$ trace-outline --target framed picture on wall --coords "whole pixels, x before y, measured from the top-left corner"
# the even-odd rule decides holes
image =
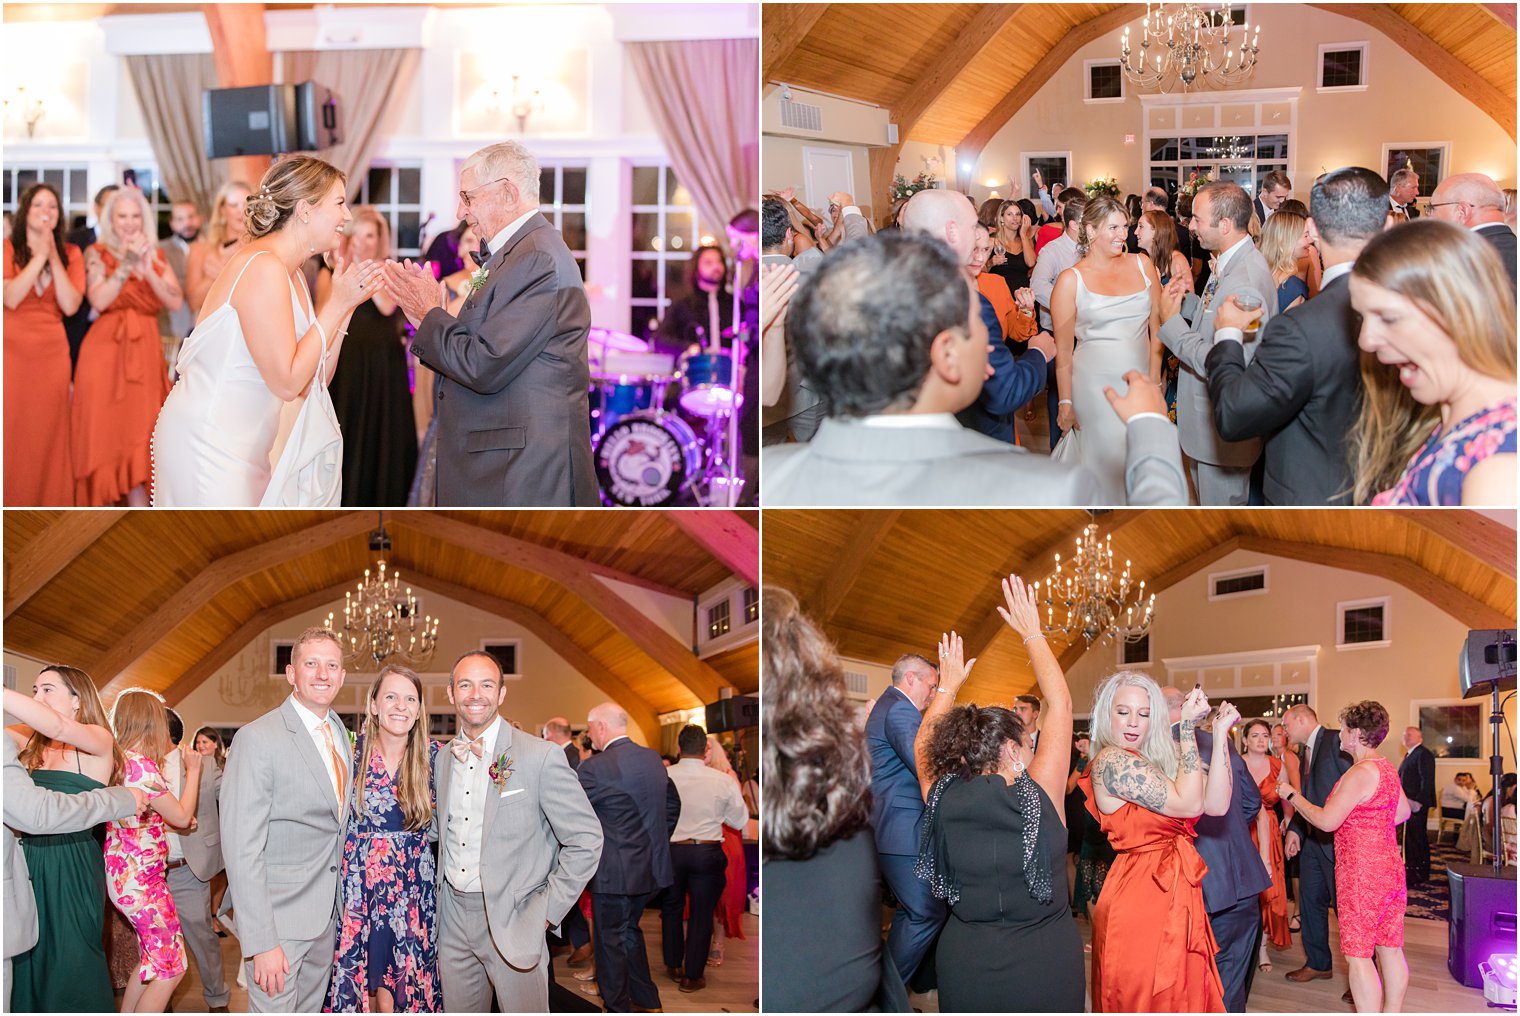
[[[1411,168],[1419,175],[1419,196],[1429,197],[1437,185],[1444,177],[1450,164],[1450,142],[1419,142],[1415,143],[1385,143],[1382,147],[1385,181],[1398,169]]]

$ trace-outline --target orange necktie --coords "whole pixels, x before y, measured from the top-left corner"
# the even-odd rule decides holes
[[[329,723],[324,720],[321,725],[322,732],[329,755],[336,783],[338,801],[342,801],[344,797],[344,766],[341,757],[337,751]]]

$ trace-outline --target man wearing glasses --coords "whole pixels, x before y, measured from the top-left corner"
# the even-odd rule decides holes
[[[447,313],[448,294],[430,272],[417,264],[386,262],[386,285],[416,329],[412,351],[437,374],[434,393],[437,433],[436,502],[437,506],[586,506],[600,503],[591,450],[587,350],[590,311],[580,272],[563,239],[538,210],[539,167],[536,158],[518,142],[510,141],[489,146],[471,155],[461,170],[458,217],[469,222],[484,242],[474,256],[479,265],[458,318]]]
[[[1513,284],[1517,274],[1517,252],[1516,237],[1503,219],[1503,194],[1491,177],[1477,173],[1464,173],[1446,177],[1434,190],[1430,205],[1431,213],[1434,218],[1469,228],[1491,244],[1498,251]]]

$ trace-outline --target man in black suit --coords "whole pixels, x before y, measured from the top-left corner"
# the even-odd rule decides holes
[[[1334,836],[1308,825],[1300,814],[1290,821],[1285,846],[1285,857],[1300,856],[1300,909],[1302,940],[1306,955],[1305,966],[1285,974],[1288,980],[1300,982],[1332,978],[1333,958],[1329,947],[1328,914],[1334,903]],[[1313,804],[1323,805],[1337,781],[1351,766],[1351,759],[1340,750],[1339,730],[1321,727],[1314,710],[1305,703],[1289,707],[1282,719],[1289,741],[1302,745],[1300,794]]]
[[[1403,213],[1411,221],[1421,216],[1416,202],[1420,183],[1418,175],[1413,169],[1405,168],[1395,171],[1388,179],[1389,191],[1389,206],[1391,210]]]
[[[557,716],[546,721],[544,728],[544,738],[563,748],[572,771],[578,770],[581,763],[580,753],[572,736],[572,728],[566,718]]]
[[[1406,727],[1403,738],[1406,755],[1399,768],[1400,781],[1405,795],[1410,801],[1412,812],[1408,821],[1400,827],[1404,840],[1407,884],[1411,886],[1428,881],[1430,876],[1430,859],[1427,823],[1430,808],[1436,803],[1435,757],[1422,743],[1422,732],[1418,726]]]
[[[1216,961],[1222,984],[1226,1012],[1244,1012],[1254,974],[1262,929],[1259,894],[1270,886],[1271,878],[1249,833],[1262,804],[1258,787],[1232,742],[1229,749],[1232,778],[1228,807],[1219,815],[1212,814],[1206,801],[1205,813],[1197,819],[1195,847],[1209,868],[1202,882],[1205,904],[1218,949]],[[1162,690],[1169,709],[1174,740],[1180,737],[1179,723],[1184,692],[1169,686]],[[1195,731],[1199,754],[1207,771],[1213,748],[1211,731]]]
[[[598,753],[583,763],[576,773],[603,827],[603,847],[599,865],[588,886],[592,896],[597,983],[607,1012],[660,1011],[660,997],[651,977],[640,919],[651,896],[674,883],[669,843],[680,814],[681,800],[658,753],[627,738],[628,714],[613,702],[596,705],[588,715],[588,729]]]
[[[551,951],[562,953],[569,949],[567,964],[572,967],[582,967],[590,960],[592,953],[590,929],[586,918],[577,905],[567,913],[561,924],[561,936],[550,935]],[[543,738],[562,747],[572,771],[578,771],[581,761],[580,752],[572,736],[572,728],[566,718],[557,716],[545,721]]]
[[[1383,179],[1370,170],[1352,166],[1324,175],[1312,189],[1309,229],[1319,249],[1325,268],[1320,292],[1314,299],[1268,321],[1250,363],[1245,362],[1242,328],[1261,313],[1244,311],[1230,298],[1215,313],[1215,343],[1205,361],[1207,383],[1218,433],[1229,442],[1265,437],[1264,497],[1268,506],[1350,504],[1352,480],[1347,443],[1356,423],[1362,396],[1357,338],[1361,324],[1350,300],[1349,274],[1363,246],[1383,229],[1389,199]]]
[[[1282,170],[1275,170],[1266,174],[1262,180],[1259,194],[1253,202],[1255,213],[1263,226],[1267,220],[1288,197],[1292,190],[1291,180]]]
[[[1467,227],[1488,241],[1498,252],[1513,284],[1517,275],[1517,253],[1516,236],[1503,219],[1504,195],[1491,178],[1478,172],[1451,175],[1437,185],[1431,197],[1430,208],[1433,218]]]

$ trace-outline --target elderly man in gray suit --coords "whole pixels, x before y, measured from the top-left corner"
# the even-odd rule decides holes
[[[222,773],[212,758],[203,764],[193,830],[167,829],[168,852],[166,880],[180,918],[183,935],[200,974],[203,996],[210,1012],[226,1012],[231,993],[225,978],[221,948],[212,924],[210,882],[225,867],[221,850],[219,801]],[[184,790],[185,773],[182,742],[185,730],[181,719],[173,709],[168,711],[171,741],[177,745],[165,758],[161,771],[176,797]]]
[[[458,717],[458,736],[436,757],[434,830],[439,841],[438,964],[446,1012],[488,1012],[493,991],[502,1012],[548,1012],[548,952],[545,930],[556,929],[597,870],[603,843],[602,827],[562,748],[505,723],[499,713],[505,694],[502,671],[495,658],[480,650],[463,655],[451,671],[448,693]]]
[[[1029,454],[1019,447],[962,427],[954,414],[975,402],[988,375],[988,331],[982,320],[979,297],[947,244],[924,235],[892,231],[857,240],[832,251],[790,304],[788,331],[804,373],[831,407],[813,442],[762,449],[765,500],[768,505],[990,505],[1085,505],[1097,503],[1097,480],[1088,470]],[[1136,371],[1127,377],[1127,394],[1107,393],[1127,428],[1126,486],[1130,505],[1185,504],[1187,495],[1175,427],[1168,421],[1160,393]]]
[[[318,1012],[323,1007],[333,965],[342,848],[350,804],[352,750],[348,734],[330,706],[345,680],[341,637],[326,628],[309,628],[296,641],[285,673],[293,691],[281,706],[238,730],[228,754],[221,799],[222,844],[237,935],[246,964],[250,1012]]]
[[[411,351],[437,374],[434,393],[437,424],[436,504],[441,507],[513,506],[520,507],[597,506],[599,494],[591,449],[587,347],[590,311],[579,269],[560,234],[538,210],[540,170],[536,158],[521,144],[509,140],[474,152],[461,168],[458,217],[469,222],[484,241],[470,293],[456,318],[446,312],[447,293],[421,265],[386,262],[387,286],[416,330]]]
[[[1250,239],[1248,228],[1252,212],[1251,198],[1238,185],[1216,181],[1201,188],[1194,199],[1192,219],[1187,223],[1204,247],[1216,253],[1216,263],[1195,320],[1190,322],[1180,313],[1190,280],[1174,278],[1163,291],[1161,340],[1179,360],[1182,367],[1177,394],[1177,417],[1182,449],[1187,455],[1201,506],[1242,506],[1247,505],[1251,470],[1261,452],[1260,438],[1226,442],[1217,431],[1207,382],[1206,359],[1213,346],[1215,311],[1231,297],[1251,297],[1263,308],[1261,327],[1276,313],[1276,288],[1270,267]],[[1244,345],[1247,364],[1254,357],[1256,346],[1253,341]]]
[[[39,933],[38,918],[26,861],[18,834],[40,835],[77,832],[110,820],[127,818],[142,811],[146,805],[146,793],[135,788],[112,787],[76,794],[65,794],[38,787],[19,760],[17,746],[9,736],[0,736],[4,754],[3,816],[4,826],[4,919],[3,970],[4,1010],[10,1012],[12,957],[30,950],[37,942]]]

